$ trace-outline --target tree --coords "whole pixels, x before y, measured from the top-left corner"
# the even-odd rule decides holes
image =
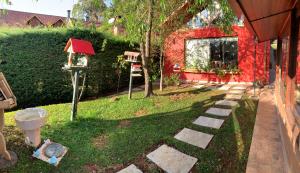
[[[99,21],[99,20],[103,13],[106,8],[106,6],[103,0],[78,0],[78,2],[73,6],[73,10],[72,14],[77,18],[83,18],[88,17],[93,21]]]
[[[222,28],[227,29],[231,27],[233,14],[230,9],[227,0],[221,0],[217,1],[220,7],[216,8],[216,1],[214,0],[158,0],[112,0],[112,6],[109,10],[107,18],[118,16],[122,16],[122,21],[127,33],[127,38],[131,41],[140,43],[140,48],[145,79],[145,97],[150,97],[153,93],[152,89],[151,70],[149,67],[150,59],[150,55],[152,42],[157,44],[161,47],[161,51],[163,51],[164,41],[168,35],[184,25],[191,17],[207,8],[211,11],[222,10],[222,13],[218,13],[217,18],[219,19],[214,23]],[[174,12],[183,4],[183,11],[174,16]],[[163,69],[163,52],[161,52],[161,69]],[[161,80],[161,86],[162,84],[162,78]]]
[[[145,80],[145,97],[149,97],[149,96],[153,95],[153,89],[152,84],[150,63],[151,57],[151,52],[152,40],[154,39],[153,34],[158,29],[156,29],[160,24],[162,20],[160,20],[161,6],[164,3],[160,3],[160,1],[150,0],[132,0],[128,1],[120,0],[113,0],[112,6],[107,14],[111,14],[108,18],[116,16],[122,16],[123,24],[125,27],[127,33],[127,37],[130,41],[139,43],[142,60],[143,69]],[[175,6],[182,3],[185,0],[173,0],[172,3],[176,2],[177,4]]]

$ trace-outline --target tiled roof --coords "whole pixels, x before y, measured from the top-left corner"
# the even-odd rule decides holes
[[[50,26],[55,23],[59,20],[65,21],[66,19],[66,17],[57,16],[41,14],[32,13],[17,11],[9,10],[5,10],[0,16],[0,25],[13,26],[23,27],[28,26],[27,23],[29,20],[35,16],[45,25]]]

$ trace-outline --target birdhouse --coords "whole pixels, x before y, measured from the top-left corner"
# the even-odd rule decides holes
[[[135,63],[139,62],[138,59],[138,58],[140,54],[139,52],[133,52],[125,51],[124,55],[126,56],[126,61],[128,62]]]
[[[67,67],[71,68],[72,67],[79,67],[84,68],[88,66],[88,57],[96,54],[95,53],[95,52],[91,43],[91,42],[84,40],[82,40],[70,38],[67,43],[66,48],[65,46],[64,51],[69,53]]]
[[[3,74],[4,73],[0,73],[0,109],[9,109],[15,107],[17,104],[16,98],[13,93]]]

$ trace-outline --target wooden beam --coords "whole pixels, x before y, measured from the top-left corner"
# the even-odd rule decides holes
[[[258,37],[258,35],[251,22],[250,23],[250,19],[248,15],[248,14],[243,6],[240,1],[241,0],[236,0],[236,1],[240,8],[245,17],[249,24],[255,35],[256,36]]]
[[[293,79],[296,75],[297,61],[297,57],[298,51],[297,53],[298,45],[299,25],[299,21],[297,18],[297,10],[296,8],[292,10],[291,15],[290,35],[289,45],[289,57],[288,74],[291,79]]]
[[[283,39],[279,38],[277,40],[277,45],[276,60],[276,66],[278,66],[279,67],[281,63],[282,55],[282,40]]]

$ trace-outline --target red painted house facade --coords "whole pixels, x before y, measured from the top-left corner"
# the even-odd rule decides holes
[[[252,34],[243,26],[234,26],[232,34],[226,34],[218,29],[214,28],[205,27],[194,29],[187,28],[176,31],[169,35],[165,41],[164,57],[165,61],[164,72],[167,77],[175,73],[179,73],[181,80],[186,81],[197,82],[201,81],[206,82],[231,83],[249,83],[255,81],[253,79],[261,81],[268,82],[269,78],[270,54],[270,42],[256,43]],[[190,40],[207,40],[223,40],[230,39],[236,40],[237,43],[234,43],[236,46],[235,50],[228,50],[228,52],[233,51],[237,51],[235,56],[236,68],[238,68],[238,72],[233,72],[229,70],[226,70],[226,75],[217,75],[214,71],[212,66],[210,71],[205,71],[198,68],[197,69],[189,67],[187,63],[188,54],[187,45]],[[180,72],[174,72],[174,65],[177,64],[180,66]],[[226,53],[226,48],[223,47],[222,51]],[[211,60],[213,53],[210,52]],[[213,62],[210,60],[209,65]],[[226,55],[223,60],[227,58]],[[226,62],[225,64],[222,66],[226,66]]]

